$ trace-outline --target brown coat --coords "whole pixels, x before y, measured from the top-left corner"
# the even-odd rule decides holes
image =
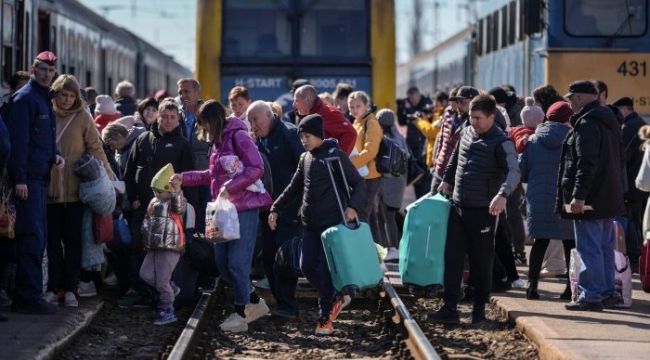
[[[355,148],[360,154],[351,158],[353,165],[358,169],[365,165],[368,165],[369,173],[363,179],[374,179],[382,176],[376,169],[375,160],[378,154],[380,143],[383,138],[383,131],[379,123],[374,114],[370,113],[363,118],[356,118],[353,126],[357,133]]]
[[[74,116],[69,125],[65,130],[57,143],[58,148],[65,161],[64,169],[53,168],[51,174],[51,181],[48,192],[48,204],[74,202],[79,202],[78,192],[80,181],[73,171],[76,161],[86,152],[98,159],[102,162],[110,179],[115,178],[105,155],[99,133],[90,114],[85,110],[84,106],[68,111],[58,109],[55,102],[54,108],[57,115],[56,126],[57,139],[73,114]]]

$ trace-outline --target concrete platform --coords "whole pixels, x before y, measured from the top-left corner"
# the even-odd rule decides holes
[[[1,309],[9,314],[9,322],[0,323],[0,360],[45,360],[52,359],[81,331],[88,325],[103,306],[103,302],[98,299],[81,299],[79,308],[61,307],[58,313],[47,315],[27,315],[8,312],[7,308]]]

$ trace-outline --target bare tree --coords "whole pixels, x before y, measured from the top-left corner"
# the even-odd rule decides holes
[[[411,26],[410,43],[410,50],[411,56],[418,55],[422,50],[422,32],[424,31],[422,19],[424,9],[424,5],[422,0],[413,0],[413,14]]]

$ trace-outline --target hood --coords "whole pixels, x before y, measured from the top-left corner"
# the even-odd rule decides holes
[[[134,127],[129,131],[129,133],[127,137],[127,144],[130,144],[137,139],[138,136],[146,131],[144,128]]]
[[[329,138],[324,140],[321,146],[311,151],[313,155],[326,152],[331,153],[336,149],[339,149],[339,145],[337,140],[332,138]]]
[[[534,136],[531,140],[536,140],[540,142],[544,147],[551,149],[556,149],[562,145],[567,135],[570,130],[569,126],[560,123],[554,122],[546,122],[539,125],[536,130]]]
[[[593,101],[585,106],[580,112],[576,114],[571,117],[571,123],[574,127],[579,126],[578,121],[581,119],[586,117],[598,120],[611,130],[615,130],[618,126],[620,128],[621,124],[615,115],[609,107],[605,106],[601,106],[597,101]]]
[[[225,139],[231,136],[237,131],[242,130],[248,133],[248,129],[244,122],[236,117],[232,116],[230,117],[229,117],[225,127],[223,130],[222,139]]]
[[[177,136],[182,136],[181,130],[181,126],[180,125],[178,126],[173,130],[169,133],[168,133],[163,136],[158,132],[158,123],[157,121],[153,123],[152,124],[149,131],[153,133],[155,137],[159,138],[164,137],[169,137],[179,135]]]

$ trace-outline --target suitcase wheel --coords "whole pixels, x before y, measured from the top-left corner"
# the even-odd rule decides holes
[[[355,298],[358,296],[358,286],[354,285],[345,285],[341,290],[341,294],[343,295],[347,295],[354,299]]]

